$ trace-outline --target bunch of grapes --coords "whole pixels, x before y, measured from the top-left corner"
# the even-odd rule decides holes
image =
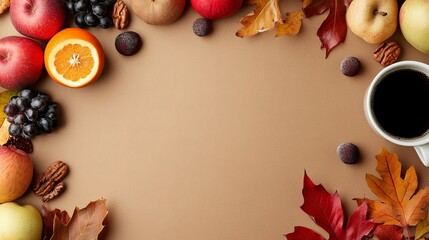
[[[5,106],[3,110],[7,117],[7,121],[11,123],[8,130],[10,135],[16,137],[21,136],[27,139],[30,139],[35,136],[44,133],[51,133],[57,125],[57,103],[50,101],[50,97],[44,93],[40,93],[30,89],[24,89],[18,93],[18,95],[11,98],[9,103]]]
[[[112,13],[113,7],[116,1],[117,0],[64,0],[67,9],[74,17],[75,24],[80,28],[95,27],[99,26],[106,29],[113,26]]]

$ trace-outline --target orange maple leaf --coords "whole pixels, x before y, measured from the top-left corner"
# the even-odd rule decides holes
[[[412,165],[406,172],[405,178],[401,178],[401,165],[396,154],[388,152],[384,147],[380,154],[376,156],[377,162],[376,170],[382,178],[378,178],[370,174],[366,174],[366,180],[367,184],[371,190],[380,200],[362,199],[368,203],[368,210],[369,218],[374,220],[377,223],[381,223],[387,225],[395,225],[403,228],[416,225],[427,216],[427,212],[425,209],[429,204],[429,187],[416,191],[418,186],[418,181],[415,169]],[[362,200],[357,198],[358,202]]]
[[[277,0],[249,0],[248,3],[251,4],[256,4],[257,8],[251,13],[245,17],[244,17],[239,21],[244,26],[236,32],[236,36],[241,37],[247,37],[252,36],[265,31],[269,30],[273,28],[277,22],[282,21],[281,11]]]

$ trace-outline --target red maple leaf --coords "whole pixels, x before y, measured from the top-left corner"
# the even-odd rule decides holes
[[[302,191],[304,199],[304,203],[300,208],[311,217],[313,221],[328,233],[330,240],[361,240],[366,235],[368,235],[377,224],[370,220],[366,220],[367,208],[367,204],[361,204],[354,212],[349,219],[347,225],[344,229],[344,215],[339,196],[337,192],[333,194],[328,193],[324,187],[321,184],[315,185],[305,172],[304,179],[304,186]],[[295,227],[294,232],[285,235],[288,240],[300,240],[304,239],[309,240],[323,240],[324,238],[320,235],[312,230],[304,227]]]
[[[348,0],[313,0],[309,5],[304,8],[304,12],[307,18],[317,15],[323,14],[325,11],[329,10],[329,13],[327,17],[322,23],[317,32],[317,35],[322,43],[321,48],[325,48],[326,52],[326,58],[327,58],[331,50],[340,43],[344,42],[346,37],[347,31],[347,26],[345,17],[347,8],[346,5]]]

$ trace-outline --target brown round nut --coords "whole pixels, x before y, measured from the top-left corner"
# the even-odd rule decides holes
[[[193,31],[197,36],[202,37],[208,35],[212,30],[212,26],[211,21],[205,18],[197,18],[193,23],[192,27]]]
[[[344,59],[341,63],[340,68],[342,73],[346,76],[354,76],[358,74],[360,70],[361,66],[359,59],[356,59],[358,58],[351,56],[353,57],[348,57]]]
[[[336,151],[337,156],[339,157],[341,161],[347,164],[352,164],[356,163],[359,159],[360,154],[359,149],[355,144],[351,143],[343,143],[339,145]]]

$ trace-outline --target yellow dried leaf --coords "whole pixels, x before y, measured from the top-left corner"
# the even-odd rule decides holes
[[[294,11],[296,12],[291,12],[287,13],[286,17],[282,22],[277,24],[276,29],[276,37],[281,36],[287,35],[288,36],[294,36],[298,34],[301,28],[302,24],[302,19],[304,15],[303,11]]]
[[[425,234],[429,233],[429,214],[428,214],[425,219],[418,223],[418,224],[416,228],[415,239],[419,239],[423,237]]]
[[[252,36],[257,34],[274,28],[275,24],[282,21],[281,13],[279,5],[277,0],[250,0],[248,4],[256,4],[257,8],[251,13],[245,17],[240,20],[240,23],[244,26],[236,32],[236,36],[241,37],[247,37]]]
[[[10,123],[5,119],[2,124],[0,128],[0,145],[2,145],[6,144],[9,138],[9,133],[8,129],[10,125]]]

